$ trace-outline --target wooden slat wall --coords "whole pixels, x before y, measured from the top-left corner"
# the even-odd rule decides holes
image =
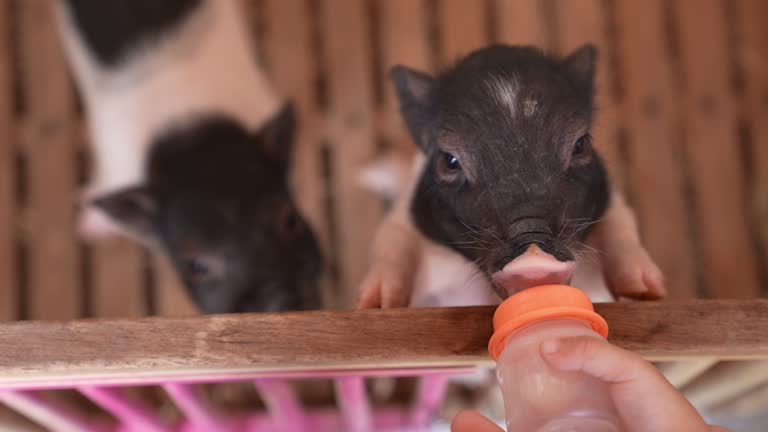
[[[331,156],[332,181],[335,224],[334,233],[338,255],[340,304],[347,307],[355,304],[357,284],[362,280],[367,264],[368,247],[375,227],[382,214],[380,202],[370,193],[363,190],[359,183],[359,172],[370,162],[376,153],[374,99],[371,31],[369,17],[370,3],[357,0],[322,0],[320,4],[320,23],[322,30],[324,63],[323,68],[326,74],[328,102],[327,125]]]
[[[382,59],[380,72],[381,82],[377,83],[383,96],[383,110],[381,130],[383,136],[389,143],[393,147],[406,150],[414,147],[407,132],[402,126],[398,105],[393,87],[389,78],[389,72],[392,67],[399,64],[408,66],[414,69],[434,73],[433,57],[428,32],[428,15],[430,11],[427,0],[377,0],[376,4],[378,13],[380,18],[379,35]]]
[[[609,34],[610,16],[602,0],[586,0],[578,2],[567,0],[559,0],[555,3],[557,30],[557,46],[561,55],[566,55],[588,42],[594,44],[598,50],[597,78],[596,85],[599,90],[596,96],[597,116],[592,133],[595,142],[614,182],[623,183],[624,178],[623,174],[624,170],[618,152],[618,106],[612,56],[611,35]]]
[[[133,242],[127,239],[116,238],[98,242],[92,246],[91,259],[92,315],[100,317],[118,317],[143,316],[149,313],[146,309],[147,304],[145,284],[146,280],[144,270],[144,257],[140,248]]]
[[[298,130],[294,150],[294,181],[297,201],[317,234],[325,257],[332,259],[325,207],[326,191],[326,179],[323,172],[322,159],[322,118],[315,86],[319,72],[316,64],[318,56],[314,49],[312,11],[308,2],[301,0],[267,0],[262,3],[264,41],[256,41],[264,49],[265,59],[275,83],[295,105],[298,116]],[[326,305],[333,302],[333,294],[330,290],[330,280],[327,276],[324,291]],[[327,265],[326,274],[331,269]]]
[[[543,16],[543,8],[544,2],[540,0],[495,0],[495,10],[491,12],[495,18],[495,38],[497,42],[511,44],[532,44],[551,50],[551,38]]]
[[[642,238],[664,273],[672,298],[689,298],[697,294],[694,253],[690,240],[693,234],[690,224],[680,156],[683,151],[680,141],[675,95],[673,89],[674,72],[665,27],[665,0],[652,0],[641,2],[630,0],[617,0],[616,5],[616,24],[618,33],[616,50],[619,55],[619,66],[623,87],[622,113],[626,121],[628,192],[641,225]]]
[[[703,280],[716,298],[753,298],[759,294],[755,254],[748,223],[745,185],[739,148],[734,96],[730,84],[730,64],[725,3],[720,0],[679,0],[674,3],[674,16],[680,37],[679,49],[684,77],[681,83],[685,93],[682,99],[686,120],[686,154],[689,162],[694,189],[696,217],[700,227],[698,235],[702,252]]]
[[[766,6],[758,0],[646,1],[455,0],[312,2],[306,0],[245,2],[251,19],[263,27],[254,31],[267,66],[279,88],[297,104],[301,123],[295,159],[297,192],[300,203],[318,231],[326,254],[340,279],[334,283],[341,299],[336,305],[348,304],[367,264],[368,242],[382,211],[378,199],[358,186],[358,171],[382,152],[378,142],[413,151],[398,115],[387,72],[395,62],[432,71],[493,40],[508,43],[533,43],[564,54],[589,41],[598,45],[601,54],[598,69],[598,116],[594,132],[617,182],[626,179],[627,194],[636,208],[645,242],[665,272],[673,297],[688,298],[705,292],[713,296],[755,297],[766,272],[768,146],[765,116],[766,44],[761,24]],[[21,62],[21,118],[15,120],[9,62],[3,63],[2,118],[14,124],[3,129],[9,137],[2,156],[3,242],[3,278],[7,281],[27,281],[30,316],[76,316],[86,312],[98,316],[135,316],[153,312],[163,314],[189,314],[195,312],[171,271],[153,260],[154,278],[148,278],[145,259],[140,249],[124,241],[95,244],[83,258],[74,233],[78,160],[81,114],[75,110],[72,91],[50,12],[51,2],[8,0],[3,5],[18,11],[19,38],[10,41]],[[26,192],[21,209],[15,205],[15,141],[27,168],[21,173]],[[17,278],[16,229],[29,254],[28,270]],[[15,318],[19,299],[3,302],[3,316]],[[741,92],[738,96],[730,78],[734,70],[740,71]],[[4,282],[3,295],[17,292],[17,282]],[[79,298],[84,286],[89,287],[90,299]],[[744,139],[738,130],[742,122],[748,132]],[[51,280],[59,286],[46,294]]]
[[[489,41],[489,34],[487,26],[489,10],[487,1],[482,0],[437,0],[437,20],[439,28],[438,54],[441,67],[446,67],[454,63],[461,57],[476,49],[486,45]]]
[[[12,76],[11,25],[12,16],[9,2],[0,2],[0,321],[12,320],[16,318],[18,299],[18,285],[16,281],[16,234],[15,230],[16,166],[15,160],[16,142],[13,133],[13,115],[14,93]]]
[[[70,319],[82,315],[82,280],[79,248],[75,233],[76,175],[77,146],[74,137],[75,101],[63,51],[59,41],[51,3],[46,0],[31,0],[17,3],[21,33],[25,36],[21,39],[23,80],[23,90],[25,97],[25,110],[22,122],[22,150],[27,162],[27,194],[23,210],[25,214],[24,234],[27,240],[28,260],[28,313],[31,318]]]
[[[762,281],[764,293],[768,282],[768,218],[768,41],[768,30],[765,19],[768,14],[768,2],[761,0],[741,0],[735,4],[737,22],[735,26],[738,32],[739,48],[736,60],[743,81],[742,102],[745,109],[743,119],[748,125],[750,150],[748,154],[751,162],[748,171],[751,177],[749,187],[752,191],[748,196],[750,202],[751,220],[756,229],[762,260],[758,263],[762,270]]]

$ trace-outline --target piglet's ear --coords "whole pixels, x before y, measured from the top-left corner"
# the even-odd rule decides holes
[[[296,124],[297,123],[295,109],[293,103],[289,102],[282,107],[278,113],[265,123],[259,132],[262,138],[265,152],[282,164],[289,165],[295,136]]]
[[[154,236],[155,231],[153,222],[156,209],[156,201],[147,186],[138,186],[120,190],[116,192],[98,197],[91,201],[91,205],[97,207],[118,224],[131,233],[144,240],[150,241]]]
[[[594,84],[595,68],[597,57],[597,50],[595,46],[591,44],[586,44],[573,52],[563,60],[563,64],[577,83],[578,84],[585,87],[591,95]]]
[[[408,128],[414,140],[418,146],[425,150],[428,144],[424,135],[425,128],[430,119],[429,112],[431,94],[435,79],[424,73],[400,65],[393,67],[390,74],[399,100],[401,113]]]

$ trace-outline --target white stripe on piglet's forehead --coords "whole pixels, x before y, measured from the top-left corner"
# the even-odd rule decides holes
[[[507,107],[511,116],[514,117],[517,111],[517,96],[518,86],[516,80],[512,78],[493,76],[486,83],[486,84],[497,99],[500,104]]]

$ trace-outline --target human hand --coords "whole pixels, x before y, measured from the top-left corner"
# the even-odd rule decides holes
[[[578,371],[592,376],[606,382],[621,420],[627,432],[663,432],[667,431],[708,432],[730,432],[725,428],[707,425],[697,411],[683,396],[654,366],[635,353],[619,348],[601,339],[590,337],[576,337],[545,341],[540,348],[542,356],[549,365],[556,369],[564,371]],[[466,411],[456,416],[452,424],[451,432],[502,432],[500,428],[476,412]]]

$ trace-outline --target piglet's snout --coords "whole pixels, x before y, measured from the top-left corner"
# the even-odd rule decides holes
[[[550,284],[560,284],[567,283],[571,277],[575,268],[575,263],[571,261],[567,262],[560,261],[550,254],[543,251],[536,245],[532,243],[524,253],[508,263],[499,271],[494,274],[493,278],[506,290],[507,294],[511,295],[522,290],[536,286]]]

